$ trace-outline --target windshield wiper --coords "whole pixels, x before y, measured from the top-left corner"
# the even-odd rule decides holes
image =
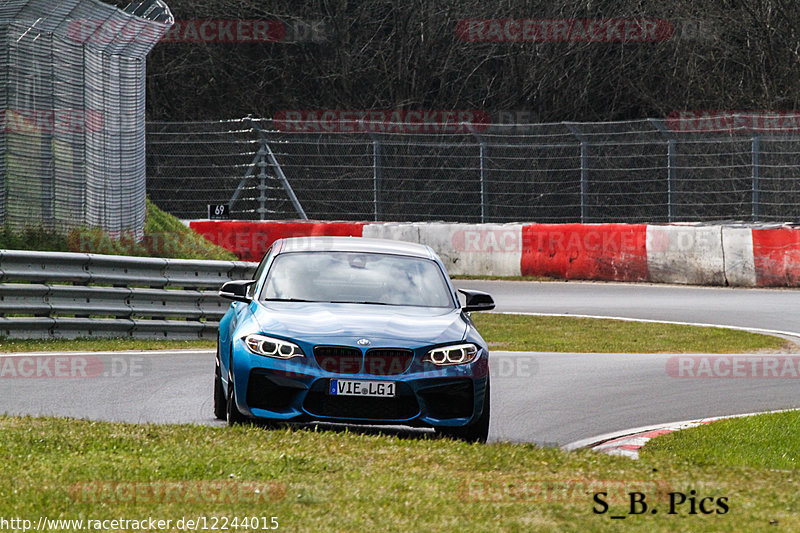
[[[321,303],[350,304],[378,305],[387,306],[392,306],[403,305],[401,304],[397,304],[373,301],[343,301],[345,300],[337,301],[311,300],[293,298],[268,298],[261,301],[290,302]]]
[[[267,301],[290,302],[298,302],[315,303],[319,303],[319,301],[302,299],[292,298],[268,298],[263,300],[263,301]]]
[[[398,305],[396,304],[387,303],[383,302],[367,301],[331,301],[328,303],[347,304],[359,304],[378,305],[382,305],[386,306],[391,305]]]

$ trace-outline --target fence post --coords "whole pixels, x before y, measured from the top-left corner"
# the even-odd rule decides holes
[[[486,219],[487,209],[487,200],[488,196],[487,192],[487,167],[486,163],[487,153],[487,145],[485,141],[482,137],[478,137],[480,142],[480,180],[481,202],[481,223],[484,223]]]
[[[480,223],[485,223],[488,209],[488,174],[487,157],[488,146],[483,136],[475,132],[471,124],[465,122],[461,124],[466,127],[479,143],[480,195],[481,208]]]
[[[51,231],[56,228],[55,219],[55,157],[53,152],[54,148],[55,126],[52,131],[46,131],[43,127],[40,134],[40,151],[42,158],[40,170],[41,174],[42,195],[41,203],[42,227]],[[45,109],[55,113],[54,92],[54,76],[53,67],[54,63],[53,36],[49,35],[47,39],[49,55],[47,63],[46,82],[43,76],[40,80],[44,86],[46,102]],[[37,71],[37,79],[39,76],[39,66],[35,63]],[[119,194],[118,190],[111,193]]]
[[[667,181],[667,200],[668,222],[674,222],[673,201],[674,181],[675,179],[674,174],[676,169],[675,160],[675,149],[676,141],[670,137],[667,144],[668,151],[667,156],[667,170],[668,174]]]
[[[659,131],[667,140],[667,219],[670,223],[674,221],[674,207],[673,196],[675,188],[675,173],[677,169],[675,160],[676,154],[676,139],[665,126],[663,120],[655,119],[648,119],[649,122],[656,127]]]
[[[374,134],[369,133],[373,146],[373,217],[375,222],[379,221],[382,217],[381,202],[382,170],[382,159],[381,146],[380,142]]]
[[[239,183],[236,189],[229,200],[228,204],[230,212],[233,213],[235,203],[237,202],[246,184],[247,180],[253,176],[256,168],[260,163],[265,161],[265,142],[263,139],[259,139],[260,145],[258,152],[249,166],[247,171]]]
[[[759,181],[760,137],[759,135],[754,135],[751,142],[752,162],[752,217],[754,222],[757,222],[759,218],[759,201],[760,185]]]
[[[258,211],[259,213],[259,220],[263,221],[266,220],[267,206],[267,202],[268,198],[267,193],[267,175],[266,168],[268,165],[263,156],[262,156],[257,163],[259,167],[259,181],[258,185],[259,195],[258,199],[259,205]]]
[[[565,122],[563,123],[580,142],[580,169],[581,174],[580,181],[580,215],[581,223],[585,223],[587,218],[588,206],[588,143],[586,138],[575,126],[575,124]]]

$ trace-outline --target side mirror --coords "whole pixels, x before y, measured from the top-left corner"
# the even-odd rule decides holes
[[[219,296],[228,299],[248,303],[252,301],[252,298],[248,294],[250,286],[255,283],[255,280],[238,280],[236,281],[226,282],[221,288],[218,293]]]
[[[492,297],[487,293],[480,291],[473,290],[459,289],[459,291],[466,296],[466,302],[462,309],[466,312],[479,311],[487,311],[495,309],[495,303]]]

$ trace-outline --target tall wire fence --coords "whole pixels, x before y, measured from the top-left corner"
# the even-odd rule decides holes
[[[270,120],[245,119],[216,122],[148,122],[148,193],[157,204],[183,219],[206,218],[208,204],[227,204],[236,219],[286,219],[491,222],[533,221],[542,222],[666,222],[726,220],[757,221],[792,221],[800,219],[800,134],[790,131],[767,131],[744,126],[706,131],[682,131],[666,120],[653,119],[622,122],[497,125],[480,132],[424,134],[373,131],[349,132],[290,132],[278,130]]]
[[[161,0],[134,1],[124,11],[97,0],[2,0],[0,10],[0,155],[0,221],[15,230],[33,225],[63,232],[79,226],[99,227],[114,234],[126,231],[141,235],[144,226],[146,169],[145,150],[145,56],[172,24],[172,15]]]

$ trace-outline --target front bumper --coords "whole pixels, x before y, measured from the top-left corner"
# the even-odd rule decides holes
[[[357,370],[336,368],[337,372],[329,372],[330,365],[320,364],[314,355],[288,360],[282,360],[253,355],[239,342],[235,341],[233,363],[237,407],[244,413],[256,418],[278,421],[304,422],[313,420],[361,424],[392,424],[423,427],[456,427],[466,425],[480,417],[488,378],[488,353],[482,348],[477,358],[469,364],[440,367],[420,362],[429,347],[414,350],[413,362],[402,372],[389,375],[378,375],[366,372],[366,364]],[[396,392],[393,398],[329,395],[330,379],[347,379],[396,383]],[[305,353],[313,353],[313,347],[304,347]]]

